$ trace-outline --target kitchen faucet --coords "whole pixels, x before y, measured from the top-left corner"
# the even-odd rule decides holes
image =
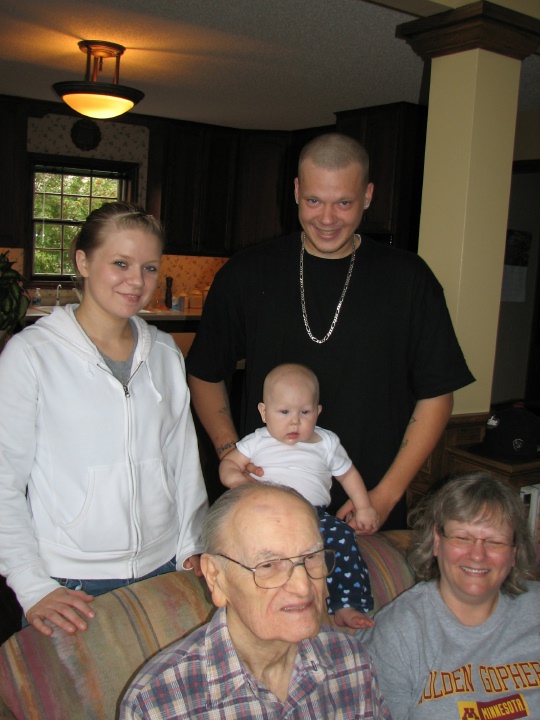
[[[58,306],[60,305],[59,292],[62,288],[62,284],[58,284],[56,290],[56,306]]]

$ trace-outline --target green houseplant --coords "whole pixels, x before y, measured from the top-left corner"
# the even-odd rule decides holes
[[[27,281],[17,270],[13,269],[14,262],[10,261],[7,252],[0,253],[0,350],[9,336],[13,333],[20,321],[24,316],[28,307],[30,299],[26,290]]]

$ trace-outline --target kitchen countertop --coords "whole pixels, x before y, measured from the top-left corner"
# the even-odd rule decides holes
[[[147,320],[152,319],[166,320],[201,319],[202,309],[191,309],[189,308],[182,312],[174,310],[163,310],[152,308],[141,310],[138,315]],[[55,306],[30,306],[26,313],[26,317],[38,318],[51,313]]]
[[[142,309],[138,314],[142,318],[148,322],[167,332],[195,332],[202,313],[202,309],[187,309],[183,311],[167,310],[162,310],[154,308]],[[25,317],[26,324],[30,324],[52,312],[55,306],[30,306],[27,311]]]

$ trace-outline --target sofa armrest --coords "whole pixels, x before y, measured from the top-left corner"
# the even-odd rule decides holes
[[[360,552],[368,567],[372,593],[374,600],[374,610],[376,611],[414,584],[414,578],[412,572],[407,563],[405,555],[410,541],[410,530],[393,530],[358,537],[358,544]]]
[[[149,579],[98,597],[92,604],[97,616],[89,623],[88,631],[71,636],[57,630],[51,638],[45,637],[32,627],[28,627],[15,634],[0,647],[0,720],[59,720],[87,718],[94,720],[113,720],[117,713],[117,706],[133,676],[148,659],[164,647],[187,634],[208,620],[214,609],[207,596],[204,584],[191,572],[175,572]]]

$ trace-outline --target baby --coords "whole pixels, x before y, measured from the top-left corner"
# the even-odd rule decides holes
[[[260,428],[237,443],[237,447],[222,459],[219,470],[222,483],[229,488],[249,481],[245,470],[250,463],[264,469],[264,479],[295,488],[316,507],[326,547],[336,550],[336,567],[328,579],[329,596],[329,612],[334,614],[337,625],[355,628],[369,627],[374,623],[364,614],[374,607],[367,568],[359,552],[354,531],[344,522],[326,512],[325,508],[330,503],[330,490],[333,476],[341,483],[353,503],[356,524],[359,531],[366,534],[375,532],[380,524],[378,514],[371,504],[363,480],[334,433],[316,426],[316,422],[322,408],[319,404],[319,387],[317,377],[309,368],[296,364],[284,364],[273,369],[266,377],[263,390],[263,400],[258,407],[266,427]]]

